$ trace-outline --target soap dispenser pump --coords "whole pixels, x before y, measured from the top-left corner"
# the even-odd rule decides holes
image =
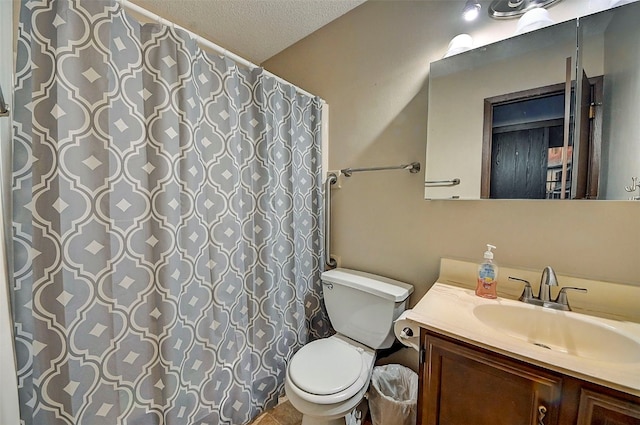
[[[487,250],[484,254],[484,261],[479,265],[478,270],[477,286],[476,289],[475,294],[480,297],[492,299],[497,298],[497,288],[498,268],[497,264],[493,261],[494,255],[492,250],[497,248],[491,244],[487,244]]]

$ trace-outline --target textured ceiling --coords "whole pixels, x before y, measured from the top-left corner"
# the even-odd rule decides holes
[[[130,0],[134,3],[182,27],[186,28],[226,49],[255,63],[259,64],[364,2],[366,0]]]

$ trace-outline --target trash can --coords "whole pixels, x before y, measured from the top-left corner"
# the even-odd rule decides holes
[[[369,398],[369,406],[373,425],[415,425],[417,412],[418,376],[413,370],[398,364],[387,365],[374,367],[372,374]]]

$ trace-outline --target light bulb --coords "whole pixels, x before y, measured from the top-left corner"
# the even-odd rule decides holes
[[[481,6],[477,0],[467,0],[464,8],[462,13],[464,20],[468,21],[472,21],[476,19],[479,15],[480,10]]]

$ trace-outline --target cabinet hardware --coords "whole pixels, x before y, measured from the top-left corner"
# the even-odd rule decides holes
[[[427,187],[448,186],[452,186],[459,185],[461,181],[458,177],[450,180],[437,180],[425,181],[425,186]]]
[[[538,425],[544,425],[544,419],[546,415],[547,411],[546,407],[544,405],[540,405],[538,408],[539,415],[538,416]]]

